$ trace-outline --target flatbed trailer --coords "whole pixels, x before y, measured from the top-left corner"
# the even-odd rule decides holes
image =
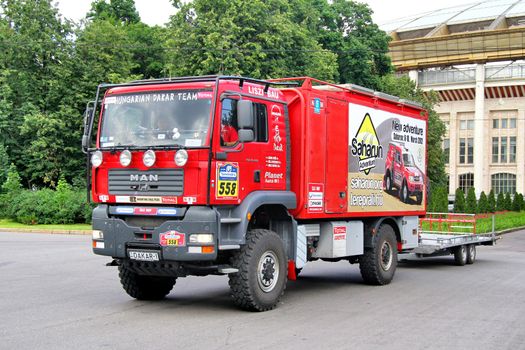
[[[460,266],[467,264],[473,264],[476,259],[476,246],[481,245],[495,245],[499,237],[496,236],[493,227],[492,232],[484,233],[476,233],[476,218],[474,214],[428,213],[426,218],[419,219],[421,223],[425,222],[437,224],[437,230],[433,231],[433,225],[425,230],[420,229],[417,247],[404,253],[415,254],[418,258],[452,255],[454,255],[455,263]]]

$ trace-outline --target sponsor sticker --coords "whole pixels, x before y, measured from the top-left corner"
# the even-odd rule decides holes
[[[178,202],[178,201],[177,197],[165,196],[167,197],[162,197],[162,203],[165,204],[177,204]]]
[[[213,97],[213,93],[210,91],[202,91],[197,93],[197,98],[200,99],[212,99]]]
[[[169,232],[161,233],[159,236],[160,245],[163,246],[173,246],[177,247],[184,246],[186,245],[185,238],[185,234],[177,231],[167,231]]]
[[[136,215],[157,215],[158,208],[153,208],[135,207],[133,213]]]
[[[309,183],[308,188],[308,208],[307,213],[320,213],[324,211],[324,184]]]
[[[335,226],[333,230],[333,239],[336,240],[346,240],[347,229],[346,226]]]
[[[216,197],[219,199],[234,199],[238,198],[238,193],[239,171],[238,163],[234,162],[230,163],[222,162],[217,162],[217,186]]]

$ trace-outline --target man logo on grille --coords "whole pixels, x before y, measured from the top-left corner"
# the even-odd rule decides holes
[[[159,180],[158,175],[156,174],[141,174],[143,175],[137,174],[131,174],[130,177],[130,182],[158,182]]]

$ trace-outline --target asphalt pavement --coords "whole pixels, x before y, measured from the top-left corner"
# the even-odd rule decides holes
[[[393,282],[388,286],[375,287],[363,285],[358,266],[343,262],[334,263],[316,262],[308,264],[297,281],[289,283],[284,297],[276,309],[265,313],[248,312],[237,309],[230,300],[226,276],[216,276],[180,278],[167,299],[159,302],[136,301],[127,296],[120,286],[117,268],[104,266],[110,259],[92,254],[89,236],[12,233],[0,232],[0,349],[280,349],[525,349],[525,230],[508,234],[494,247],[479,247],[476,264],[460,267],[454,266],[452,256],[400,262]]]

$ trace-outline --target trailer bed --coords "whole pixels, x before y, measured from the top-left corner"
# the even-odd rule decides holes
[[[459,246],[468,245],[492,245],[496,243],[497,238],[493,233],[483,234],[475,234],[471,233],[459,234],[427,233],[420,233],[419,237],[419,246],[413,249],[411,252],[419,255],[432,255],[452,249]]]

